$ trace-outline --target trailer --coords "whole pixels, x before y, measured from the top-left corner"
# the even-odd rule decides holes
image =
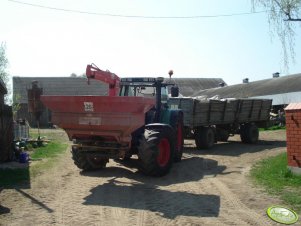
[[[239,133],[243,143],[257,143],[259,136],[259,132],[258,128],[266,126],[270,116],[270,111],[272,103],[272,99],[237,99],[233,98],[216,100],[217,99],[202,99],[187,97],[177,97],[168,99],[168,104],[171,109],[181,109],[184,114],[184,133],[186,138],[190,137],[194,138],[197,148],[211,148],[217,141],[227,141],[229,137]]]

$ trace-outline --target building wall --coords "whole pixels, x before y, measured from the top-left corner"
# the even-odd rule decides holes
[[[268,99],[273,99],[273,101],[272,105],[288,105],[290,103],[297,103],[301,102],[301,92],[292,92],[290,93],[286,93],[270,95],[260,96],[253,97],[251,98]]]
[[[301,133],[301,103],[296,103],[298,104],[291,104],[285,109],[286,113],[286,122],[287,144],[287,148],[288,166],[292,171],[301,174],[301,139],[300,141]]]

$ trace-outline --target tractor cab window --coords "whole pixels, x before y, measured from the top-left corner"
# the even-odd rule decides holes
[[[163,103],[167,103],[168,97],[168,91],[166,87],[161,87],[161,102]]]
[[[128,85],[130,86],[122,86],[120,92],[120,96],[139,96],[146,97],[155,98],[156,92],[155,87],[143,86],[134,86]]]
[[[156,89],[155,87],[139,85],[131,84],[133,85],[125,85],[121,86],[120,92],[120,96],[138,96],[152,98],[156,98]],[[162,103],[166,103],[168,98],[168,91],[166,87],[161,87],[161,97]]]

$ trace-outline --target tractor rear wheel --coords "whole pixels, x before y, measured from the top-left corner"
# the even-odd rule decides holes
[[[105,167],[108,162],[108,159],[91,155],[82,151],[81,151],[74,147],[72,147],[72,158],[74,162],[74,163],[78,168],[86,171],[91,170],[106,168]]]
[[[210,127],[199,127],[195,132],[195,142],[198,149],[202,149],[203,148],[208,149],[212,147],[214,145],[215,141],[215,134],[212,128]]]
[[[147,175],[152,176],[162,176],[168,173],[172,165],[174,157],[175,144],[173,139],[174,137],[174,132],[171,128],[167,127],[160,127],[162,128],[150,129],[145,129],[144,135],[140,141],[140,145],[138,147],[138,155],[140,167],[141,172]]]

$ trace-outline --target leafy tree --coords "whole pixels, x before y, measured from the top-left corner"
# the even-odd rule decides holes
[[[1,43],[0,48],[0,77],[7,86],[8,80],[9,82],[9,77],[7,73],[6,74],[6,70],[8,63],[8,59],[7,61],[5,50],[6,52],[6,47],[4,43]]]
[[[71,73],[70,77],[76,78],[77,77],[81,77],[85,78],[87,76],[85,75],[87,74],[83,73],[79,75],[78,75],[75,73]]]
[[[294,52],[295,44],[295,35],[296,35],[295,31],[298,24],[301,25],[301,0],[251,0],[254,11],[258,7],[262,7],[266,9],[268,16],[268,20],[270,25],[270,29],[272,36],[276,34],[279,38],[281,42],[282,48],[283,65],[285,70],[289,70],[290,58],[294,64],[295,62],[295,50]]]
[[[72,77],[77,77],[77,74],[75,73],[73,73],[69,76]]]
[[[9,79],[9,75],[6,71],[8,64],[8,59],[6,57],[6,47],[4,43],[1,43],[0,48],[0,77],[6,86],[6,87],[8,90],[8,92],[10,92],[9,85],[8,87]],[[6,95],[5,100],[7,102],[9,102],[8,95]]]

